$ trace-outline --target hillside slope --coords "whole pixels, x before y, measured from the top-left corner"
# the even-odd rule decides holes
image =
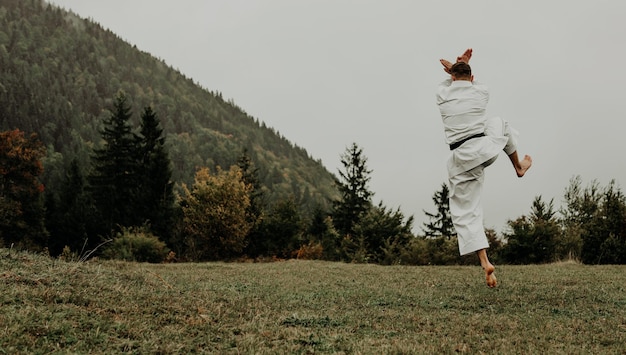
[[[113,98],[122,89],[131,100],[136,123],[144,106],[151,106],[158,116],[165,131],[176,182],[190,184],[197,169],[204,166],[213,169],[217,166],[227,167],[235,163],[245,149],[259,171],[260,180],[266,186],[269,202],[292,196],[303,210],[310,210],[317,205],[328,206],[328,201],[336,195],[333,175],[317,160],[312,159],[304,149],[293,144],[275,130],[256,120],[231,101],[225,101],[219,92],[210,92],[157,58],[132,46],[98,24],[39,0],[0,0],[0,130],[19,128],[27,133],[36,132],[47,147],[44,182],[50,188],[57,186],[71,160],[77,158],[84,170],[88,168],[91,149],[99,145],[102,119],[109,115]]]

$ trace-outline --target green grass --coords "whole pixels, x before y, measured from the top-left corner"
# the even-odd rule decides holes
[[[55,260],[43,256],[0,249],[0,353],[18,354],[79,353],[107,353],[168,354],[172,353],[275,354],[341,353],[350,354],[479,353],[581,353],[626,353],[626,266],[587,266],[569,263],[531,266],[499,266],[497,272],[500,284],[495,290],[485,287],[481,267],[420,267],[363,265],[310,261],[290,261],[269,263],[140,264],[109,261],[78,263]]]

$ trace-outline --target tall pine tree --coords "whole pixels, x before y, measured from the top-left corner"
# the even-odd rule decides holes
[[[66,245],[72,251],[80,253],[84,252],[84,248],[92,248],[98,245],[98,239],[88,240],[88,236],[94,233],[95,215],[93,204],[86,191],[86,182],[77,160],[75,158],[71,163],[69,169],[61,186],[58,197],[48,194],[46,209],[46,225],[50,233],[49,250],[52,255],[59,255]]]
[[[174,210],[174,200],[171,163],[165,145],[165,139],[159,120],[151,107],[146,107],[142,113],[140,135],[138,139],[138,145],[140,157],[140,165],[137,176],[139,185],[137,200],[137,205],[144,220],[148,221],[154,234],[163,238],[169,239],[172,229]]]
[[[243,152],[237,161],[237,165],[240,169],[242,174],[242,181],[249,186],[249,194],[250,204],[248,208],[247,215],[252,225],[250,230],[247,235],[246,252],[248,256],[255,257],[261,255],[265,250],[263,245],[265,237],[261,228],[265,206],[265,197],[260,180],[258,176],[258,169],[254,165],[251,158],[248,154],[248,150],[244,148]]]
[[[446,183],[443,183],[440,191],[436,191],[432,198],[437,210],[436,213],[431,213],[424,211],[427,217],[429,217],[430,221],[424,224],[423,230],[425,233],[426,237],[444,237],[448,238],[455,237],[456,233],[451,217],[449,203],[449,189]]]
[[[101,234],[108,235],[120,226],[124,227],[140,225],[145,222],[142,218],[137,208],[138,167],[138,140],[132,131],[129,121],[132,113],[125,94],[121,91],[115,99],[114,106],[110,117],[104,120],[104,129],[100,132],[104,143],[102,148],[94,150],[94,154],[92,158],[93,170],[89,178],[92,195],[101,218],[102,226]]]
[[[372,207],[371,198],[373,193],[369,191],[368,183],[371,179],[369,175],[371,171],[367,169],[366,163],[367,159],[363,154],[362,149],[354,142],[341,157],[341,163],[346,171],[339,171],[341,180],[336,182],[340,193],[340,199],[334,202],[334,209],[332,215],[333,220],[336,228],[339,233],[345,235],[349,234],[354,235],[354,227],[360,220],[365,212],[366,212]]]

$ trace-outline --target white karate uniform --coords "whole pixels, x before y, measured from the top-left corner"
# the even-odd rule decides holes
[[[481,83],[461,80],[453,81],[449,79],[440,84],[437,91],[437,101],[442,117],[446,143],[450,145],[477,134],[484,133],[484,137],[470,139],[454,150],[447,162],[450,193],[449,197],[451,217],[457,233],[460,254],[464,255],[490,247],[484,231],[483,214],[481,199],[484,176],[484,168],[493,163],[502,149],[508,156],[516,150],[516,133],[506,122],[498,117],[487,119],[485,115],[489,96],[488,88]]]

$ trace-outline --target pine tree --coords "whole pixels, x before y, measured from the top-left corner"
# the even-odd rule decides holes
[[[250,205],[249,214],[256,222],[256,219],[260,218],[264,208],[264,192],[258,174],[258,168],[255,167],[248,153],[247,149],[244,149],[241,156],[237,159],[237,165],[241,170],[243,182],[250,186]]]
[[[261,229],[261,224],[263,217],[265,205],[265,195],[258,174],[258,168],[254,167],[252,160],[248,154],[247,149],[244,149],[241,155],[237,161],[237,165],[241,171],[242,177],[242,181],[249,186],[249,196],[250,204],[248,208],[247,215],[252,225],[251,229],[246,237],[247,241],[246,246],[246,252],[249,256],[254,257],[261,255],[265,249],[263,245],[263,232]]]
[[[342,156],[341,163],[346,171],[339,171],[341,181],[337,181],[338,188],[340,193],[340,200],[335,201],[332,216],[336,229],[340,234],[347,235],[353,235],[354,231],[353,227],[359,222],[364,213],[368,211],[372,206],[371,199],[373,193],[369,191],[368,183],[371,179],[369,175],[372,172],[366,168],[367,159],[363,154],[362,149],[354,142]]]
[[[141,128],[138,143],[140,164],[137,177],[139,185],[137,200],[137,206],[140,210],[140,215],[142,219],[149,222],[151,229],[155,235],[169,238],[172,231],[172,224],[174,213],[174,200],[171,163],[165,145],[165,139],[159,120],[151,107],[145,107],[141,117]]]
[[[613,179],[606,188],[603,195],[603,202],[601,206],[601,225],[606,237],[600,246],[600,255],[596,256],[599,263],[608,264],[622,264],[626,263],[626,197]]]
[[[423,211],[430,220],[430,222],[424,223],[423,231],[427,237],[445,237],[449,239],[456,236],[456,234],[451,217],[449,203],[449,189],[446,183],[441,184],[441,190],[435,192],[432,198],[437,210],[436,214]]]
[[[263,221],[260,226],[261,231],[260,235],[262,248],[261,254],[267,256],[275,256],[281,258],[289,258],[296,252],[302,242],[302,238],[304,227],[301,216],[293,199],[285,199],[278,202],[269,212],[267,216]]]
[[[559,239],[561,231],[558,222],[556,218],[552,200],[548,203],[543,202],[541,196],[536,196],[532,205],[530,216],[522,216],[515,220],[508,222],[511,232],[504,235],[507,241],[502,252],[506,261],[513,263],[519,263],[523,264],[532,263],[542,263],[554,261],[556,256],[556,244]]]
[[[318,206],[314,211],[313,216],[308,231],[312,239],[311,242],[318,243],[323,247],[322,258],[326,260],[338,261],[341,260],[342,252],[340,246],[341,238],[334,226],[332,218],[328,213]]]
[[[391,264],[397,262],[401,250],[406,247],[409,242],[413,237],[412,230],[413,217],[411,216],[405,220],[403,213],[398,209],[394,210],[386,208],[381,201],[378,205],[372,207],[363,216],[360,221],[355,227],[357,238],[362,241],[367,253],[368,262]]]
[[[94,150],[94,154],[92,160],[93,170],[89,178],[91,192],[102,221],[102,233],[107,235],[121,226],[125,227],[141,225],[144,221],[137,213],[136,202],[138,182],[138,159],[137,138],[133,133],[129,122],[132,113],[124,93],[120,91],[115,100],[111,116],[104,121],[105,126],[101,133],[104,144],[102,148]]]
[[[56,255],[60,254],[65,246],[69,247],[71,251],[81,253],[84,248],[93,248],[99,243],[95,237],[90,239],[87,237],[95,232],[93,229],[95,217],[95,213],[93,205],[86,192],[86,182],[77,160],[75,159],[71,163],[68,171],[60,189],[58,199],[50,194],[47,200],[46,213],[46,224],[50,234],[49,250],[52,255]]]
[[[609,263],[613,264],[626,263],[626,198],[613,180],[604,188],[595,180],[583,189],[581,178],[578,176],[570,180],[570,184],[565,193],[565,207],[561,209],[562,223],[564,230],[563,236],[567,239],[561,242],[566,246],[573,245],[568,249],[573,249],[576,257],[576,251],[580,251],[580,259],[587,264]]]

